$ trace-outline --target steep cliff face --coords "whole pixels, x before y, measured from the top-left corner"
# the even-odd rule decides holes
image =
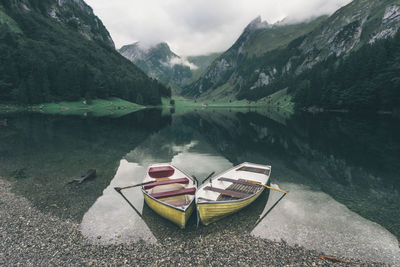
[[[246,98],[249,93],[255,95],[251,91],[257,89],[261,98],[281,89],[278,84],[273,88],[269,85],[288,75],[297,75],[332,56],[340,57],[360,48],[364,45],[373,43],[379,40],[394,36],[400,26],[400,1],[396,0],[355,0],[348,5],[340,9],[328,18],[324,17],[307,23],[292,25],[285,25],[281,23],[274,25],[268,25],[259,18],[250,23],[234,45],[220,57],[216,59],[201,78],[186,88],[184,92],[187,96],[198,97],[227,97]]]
[[[295,24],[288,25],[282,22],[271,25],[257,17],[246,27],[241,35],[232,47],[215,60],[200,79],[185,88],[184,94],[191,96],[220,97],[219,98],[236,96],[242,89],[261,86],[269,83],[276,70],[273,66],[264,70],[260,69],[258,62],[266,53],[286,47],[290,42],[303,35],[309,32],[319,25],[327,17],[321,17],[305,23]]]
[[[99,18],[95,16],[91,7],[86,4],[83,0],[43,0],[39,1],[31,0],[23,0],[13,1],[5,0],[3,5],[7,6],[15,11],[18,11],[26,13],[34,12],[38,12],[42,15],[48,17],[61,24],[67,26],[76,30],[88,40],[96,40],[101,41],[114,49],[114,43],[109,33]]]
[[[336,12],[319,28],[314,31],[300,44],[299,48],[305,58],[297,68],[295,72],[299,73],[308,68],[332,55],[339,56],[349,53],[353,49],[368,43],[373,43],[378,40],[394,36],[400,26],[400,2],[396,0],[375,1],[367,0],[355,0],[348,5],[340,9]]]
[[[123,57],[115,50],[113,42],[107,30],[99,19],[93,13],[92,9],[82,0],[2,0],[0,4],[0,68],[0,101],[27,104],[66,100],[77,100],[83,98],[97,98],[118,97],[141,104],[161,104],[161,95],[170,96],[170,91],[158,82],[150,78],[142,71]]]

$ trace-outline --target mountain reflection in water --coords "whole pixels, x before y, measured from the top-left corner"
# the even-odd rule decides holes
[[[82,232],[96,242],[130,242],[142,239],[155,243],[170,235],[184,239],[189,235],[198,235],[229,229],[276,240],[282,238],[290,242],[352,257],[362,257],[361,251],[375,255],[381,255],[382,260],[390,263],[389,259],[398,249],[398,243],[395,237],[400,238],[400,213],[398,209],[400,181],[400,124],[398,120],[388,117],[360,117],[326,114],[314,116],[300,115],[288,119],[272,117],[266,112],[250,112],[220,109],[189,112],[164,116],[157,110],[140,112],[119,118],[91,118],[36,115],[1,115],[0,119],[7,118],[7,126],[0,126],[0,172],[1,176],[15,176],[14,191],[30,199],[36,207],[61,217],[82,221]],[[280,197],[279,193],[265,194],[251,206],[208,227],[196,228],[195,213],[185,230],[181,230],[157,215],[145,206],[139,189],[126,190],[126,195],[143,214],[143,221],[112,188],[141,182],[146,165],[155,162],[171,162],[179,168],[202,179],[213,171],[220,172],[244,161],[272,165],[271,182],[291,192],[255,227],[257,221],[274,201]],[[79,186],[66,186],[67,181],[91,168],[97,168],[98,177]]]

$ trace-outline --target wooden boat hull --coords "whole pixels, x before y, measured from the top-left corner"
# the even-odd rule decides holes
[[[153,164],[149,166],[144,180],[146,184],[142,186],[142,191],[145,203],[155,212],[159,215],[179,226],[181,229],[185,228],[186,224],[194,210],[195,204],[195,193],[197,189],[197,182],[193,180],[190,176],[186,174],[174,166],[168,163],[162,163],[158,164]]]
[[[262,193],[265,189],[264,185],[268,182],[271,170],[271,166],[244,162],[218,175],[213,177],[197,189],[196,194],[196,199],[197,211],[200,221],[205,225],[215,222],[224,217],[234,213],[246,207],[255,201]]]
[[[182,229],[184,229],[188,220],[190,217],[194,209],[195,205],[195,201],[192,201],[185,211],[168,205],[151,197],[147,194],[143,192],[145,203],[154,211],[161,216],[177,225]]]
[[[221,219],[222,218],[237,212],[242,209],[249,205],[257,199],[262,193],[264,189],[262,189],[252,196],[245,199],[238,200],[233,202],[231,201],[222,202],[222,201],[217,202],[213,202],[197,203],[197,210],[200,217],[202,223],[206,226]]]

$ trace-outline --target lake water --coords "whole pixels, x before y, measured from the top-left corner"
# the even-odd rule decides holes
[[[82,233],[92,242],[105,244],[137,241],[143,239],[149,242],[160,242],[169,237],[186,239],[192,235],[204,235],[225,229],[278,241],[282,239],[292,245],[297,244],[334,255],[400,264],[400,155],[400,120],[389,116],[358,117],[347,114],[296,115],[288,118],[269,111],[216,109],[194,110],[179,114],[155,109],[141,111],[121,117],[62,116],[38,114],[0,114],[0,175],[14,181],[14,192],[29,199],[36,208],[64,219],[73,220],[81,224]],[[112,188],[141,182],[147,165],[156,162],[170,162],[201,180],[213,171],[220,172],[244,161],[272,165],[271,184],[291,192],[271,210],[272,205],[282,196],[279,192],[266,192],[254,203],[244,210],[207,227],[196,228],[195,213],[185,230],[181,230],[155,214],[144,204],[140,190],[136,188],[122,191],[139,212],[140,216]],[[81,184],[66,184],[93,168],[97,170],[97,177]]]

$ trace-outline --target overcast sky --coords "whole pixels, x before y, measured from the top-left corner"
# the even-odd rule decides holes
[[[225,50],[229,48],[239,36],[248,23],[259,15],[271,24],[286,17],[293,21],[299,21],[325,14],[331,14],[340,7],[352,1],[350,0],[111,0],[85,0],[93,9],[95,13],[103,22],[110,33],[117,47],[139,41],[149,44],[165,41],[169,44],[172,50],[179,55],[196,55]]]

